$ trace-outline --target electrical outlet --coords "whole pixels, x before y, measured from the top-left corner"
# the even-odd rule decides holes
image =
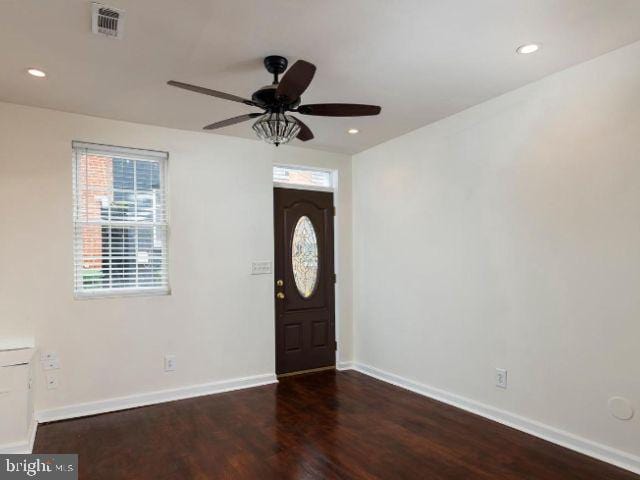
[[[57,375],[53,373],[50,373],[46,375],[47,389],[51,390],[59,388],[58,387],[58,379]]]
[[[56,357],[43,361],[42,363],[44,371],[45,370],[53,370],[58,369],[60,368],[60,364],[59,359]]]
[[[57,360],[58,356],[57,352],[49,351],[42,351],[40,355],[40,360],[44,362],[47,361],[53,360]]]
[[[166,355],[164,358],[164,368],[165,372],[169,372],[177,370],[176,369],[176,359],[175,355]]]
[[[500,388],[506,389],[507,387],[507,371],[506,369],[496,368],[496,386]]]

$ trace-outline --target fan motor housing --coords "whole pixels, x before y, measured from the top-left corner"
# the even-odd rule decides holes
[[[277,84],[270,84],[272,85],[267,85],[261,88],[252,94],[252,100],[257,103],[265,106],[268,111],[282,111],[296,108],[300,103],[300,99],[298,99],[293,103],[284,102],[276,97]]]

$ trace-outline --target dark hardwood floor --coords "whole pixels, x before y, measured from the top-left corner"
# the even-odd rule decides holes
[[[157,479],[441,479],[640,479],[635,475],[477,416],[384,383],[355,372],[323,372],[282,379],[279,384],[43,425],[38,430],[33,453],[79,453],[79,478],[88,480]]]

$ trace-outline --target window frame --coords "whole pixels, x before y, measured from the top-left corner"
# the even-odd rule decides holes
[[[332,192],[337,192],[337,171],[331,169],[316,167],[289,164],[275,163],[272,166],[272,178],[273,186],[279,188],[317,191]],[[280,182],[275,179],[273,173],[275,168],[289,169],[294,170],[317,172],[327,174],[330,182],[330,186],[325,186],[311,185],[299,183]]]
[[[72,240],[73,275],[72,286],[74,294],[74,299],[79,300],[129,297],[160,296],[171,295],[171,288],[169,272],[170,259],[169,255],[170,227],[168,171],[170,152],[79,141],[72,141]],[[160,191],[164,198],[164,225],[165,239],[163,248],[165,284],[161,286],[143,287],[138,286],[132,287],[103,288],[95,289],[79,289],[76,280],[77,276],[82,264],[82,254],[77,254],[78,226],[90,223],[78,219],[78,212],[80,197],[80,185],[78,176],[80,156],[88,153],[107,156],[112,159],[117,158],[132,160],[152,161],[157,160],[160,165],[159,177],[160,183]],[[154,207],[153,212],[154,221],[149,227],[153,229],[153,240],[155,244],[157,233],[157,212]],[[100,225],[108,225],[112,228],[118,226],[111,223],[97,224]],[[124,222],[123,227],[134,226]],[[139,253],[136,249],[136,258]]]

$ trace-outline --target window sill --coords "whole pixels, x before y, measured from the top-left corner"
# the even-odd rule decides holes
[[[142,289],[138,288],[134,289],[126,289],[114,289],[90,291],[77,292],[73,295],[75,300],[105,299],[113,298],[132,297],[160,296],[167,296],[171,295],[171,290],[168,288],[156,288]]]

